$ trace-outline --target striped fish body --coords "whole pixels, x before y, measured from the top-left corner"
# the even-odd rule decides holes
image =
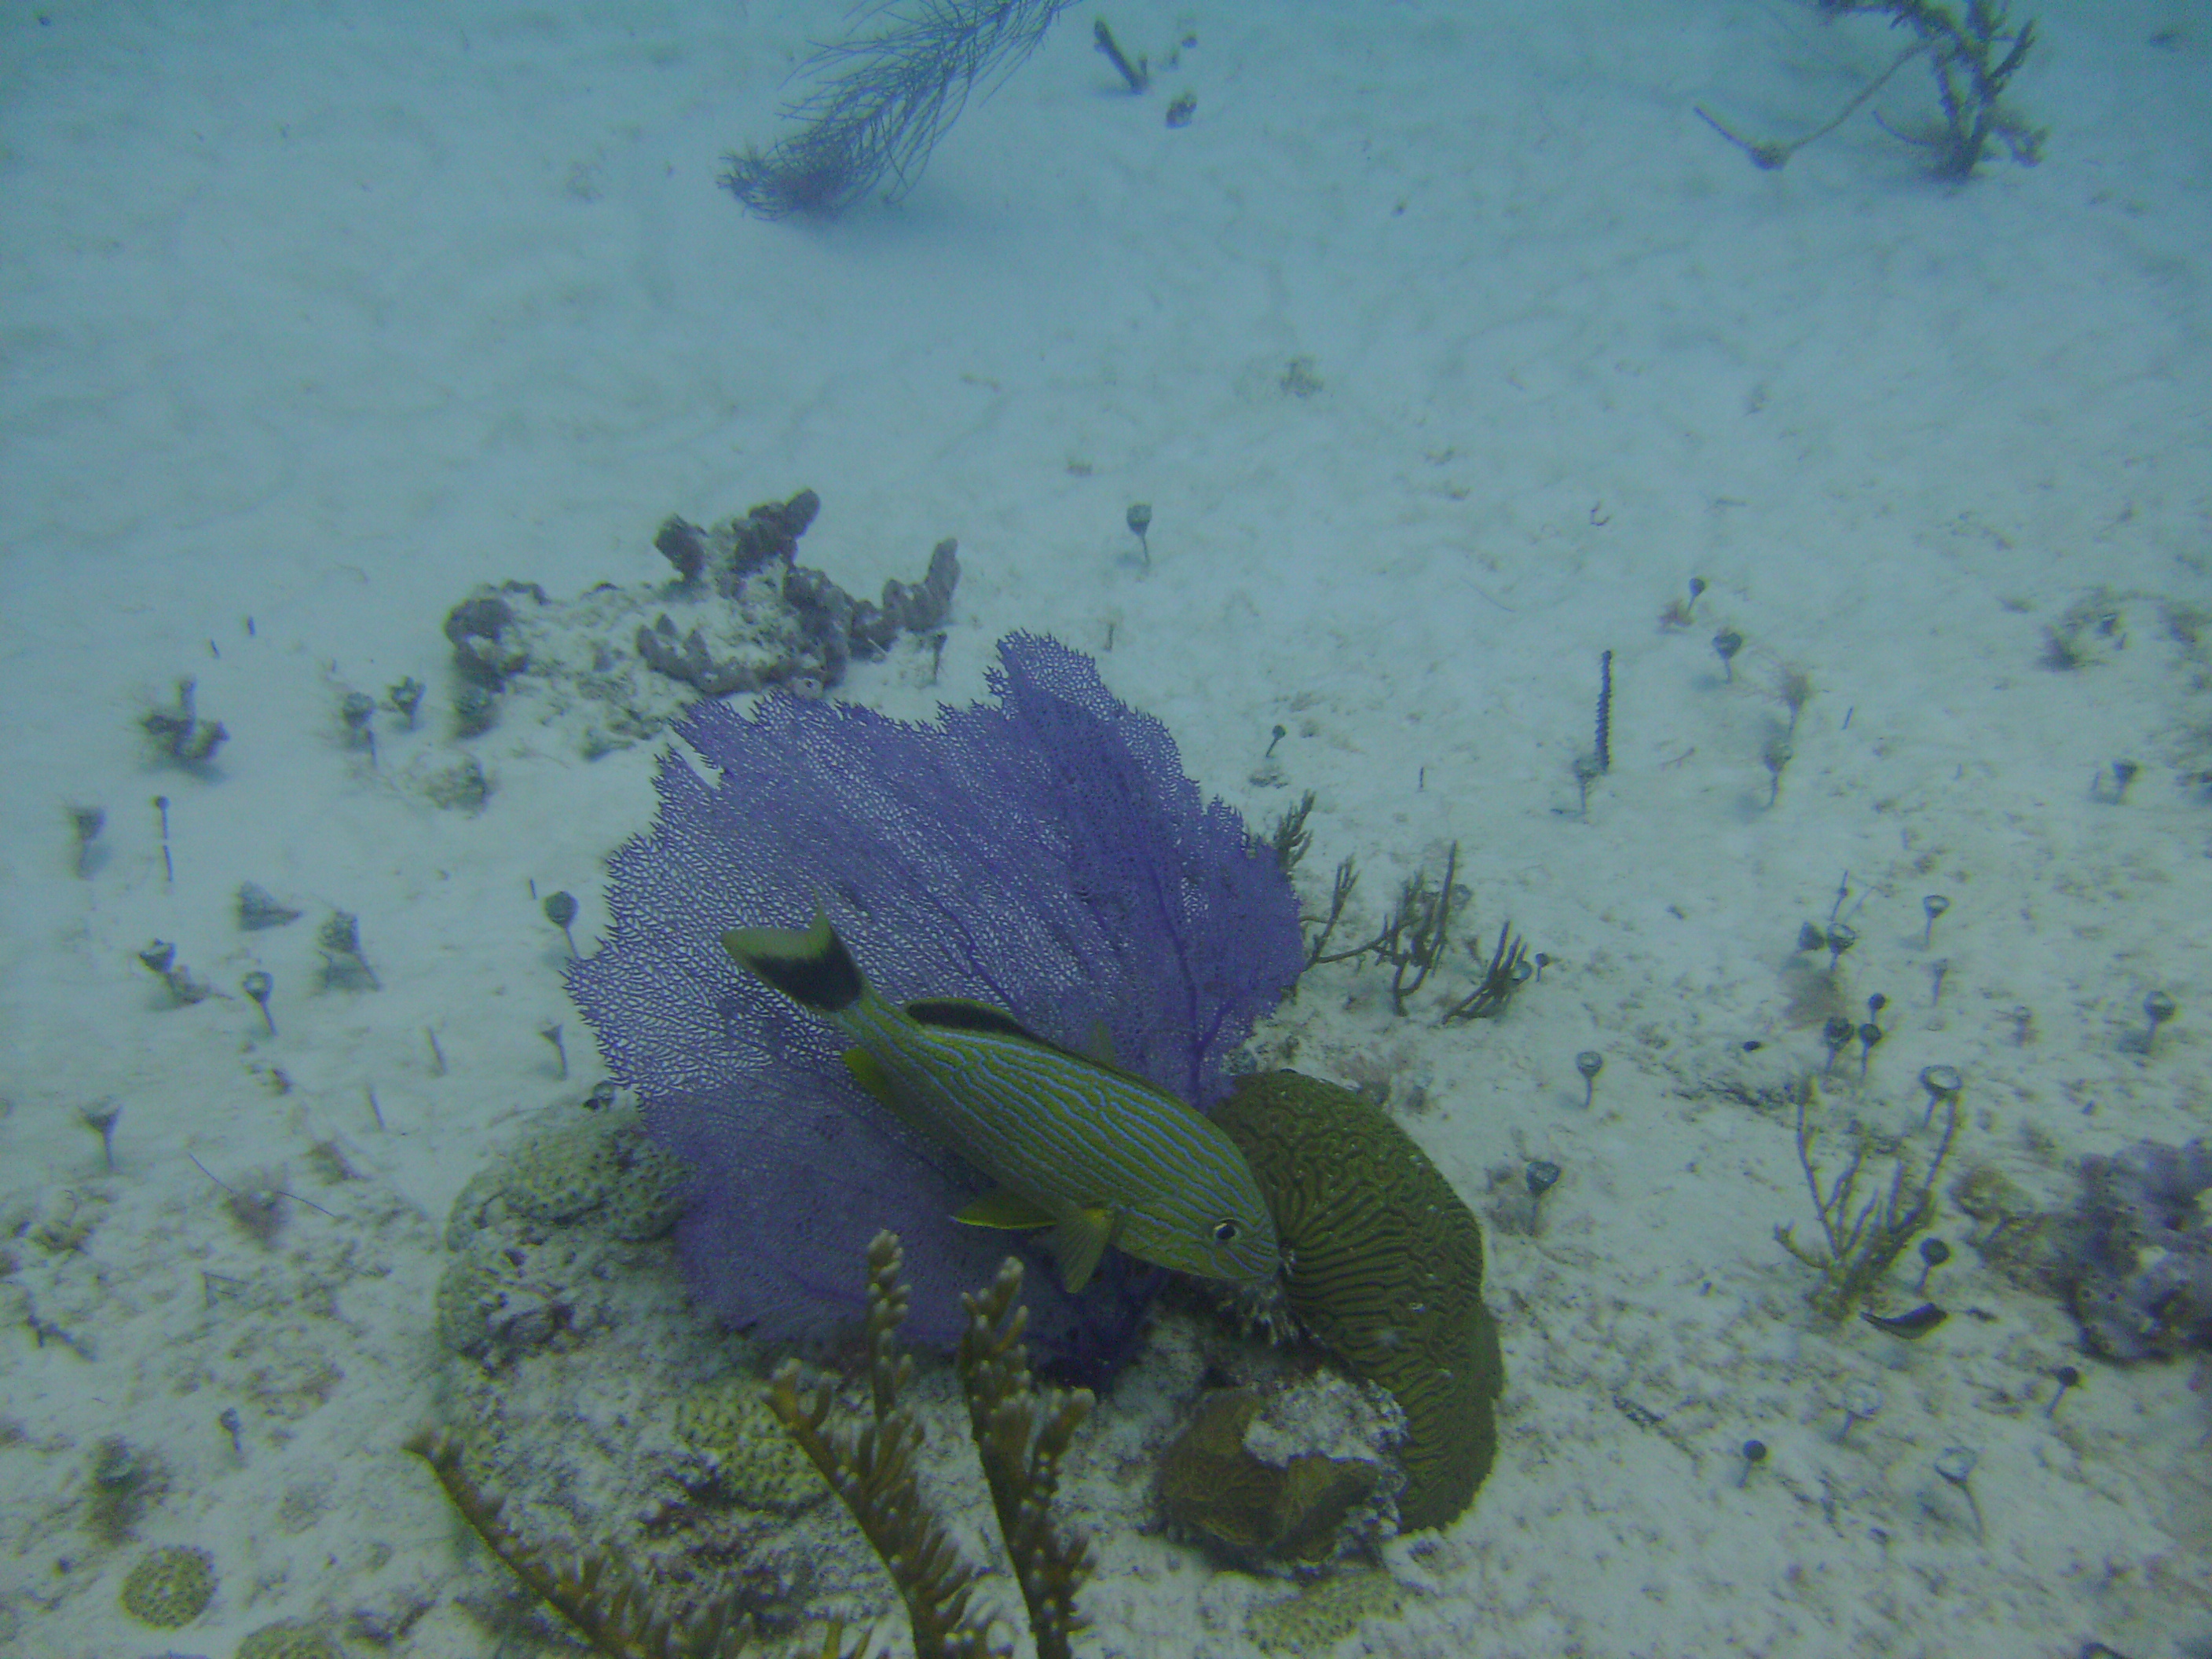
[[[1000,1190],[961,1211],[959,1219],[1001,1227],[1048,1227],[1069,1290],[1080,1290],[1109,1243],[1143,1261],[1200,1277],[1254,1284],[1272,1280],[1281,1264],[1272,1215],[1242,1150],[1210,1120],[1146,1079],[1036,1038],[1003,1012],[974,1002],[940,1000],[896,1006],[866,984],[823,915],[805,932],[744,928],[723,936],[732,959],[838,1027],[854,1044],[846,1060],[862,1085],[916,1131],[954,1149],[996,1182]]]

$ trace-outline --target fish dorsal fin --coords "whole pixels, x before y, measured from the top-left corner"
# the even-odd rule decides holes
[[[1119,1217],[1103,1206],[1094,1205],[1074,1212],[1058,1220],[1048,1240],[1062,1273],[1064,1286],[1070,1294],[1079,1293],[1088,1282],[1118,1230]]]
[[[1014,1037],[1049,1048],[1056,1046],[1036,1036],[1005,1012],[982,1002],[960,999],[933,999],[906,1003],[904,1012],[919,1024],[940,1030],[990,1033]]]
[[[936,1030],[987,1033],[1011,1037],[1113,1073],[1147,1090],[1157,1090],[1150,1079],[1117,1063],[1109,1031],[1103,1020],[1095,1022],[1090,1042],[1083,1050],[1070,1048],[1036,1034],[1002,1011],[985,1003],[957,999],[918,1000],[905,1005],[904,1012],[919,1024]]]
[[[1056,1225],[1056,1218],[1037,1203],[1008,1188],[1000,1188],[977,1198],[955,1212],[954,1220],[967,1224],[1004,1230],[1034,1230]]]

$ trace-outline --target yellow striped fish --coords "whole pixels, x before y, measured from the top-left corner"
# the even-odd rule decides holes
[[[1258,1285],[1273,1280],[1281,1262],[1273,1217],[1242,1151],[1206,1117],[1146,1079],[1037,1038],[1001,1010],[967,1000],[918,1001],[898,1008],[868,985],[824,913],[806,931],[741,928],[721,936],[732,959],[794,1001],[829,1019],[857,1045],[843,1057],[860,1084],[916,1131],[957,1151],[998,1183],[998,1188],[956,1213],[963,1223],[1009,1229],[1048,1229],[1068,1291],[1081,1290],[1109,1244],[1148,1262],[1200,1277]]]

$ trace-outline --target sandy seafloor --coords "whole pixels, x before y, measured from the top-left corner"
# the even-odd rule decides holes
[[[449,697],[445,610],[481,580],[534,580],[556,594],[667,577],[650,536],[670,512],[705,522],[811,485],[826,504],[804,555],[859,593],[957,536],[965,568],[938,684],[914,648],[857,668],[840,694],[908,717],[979,696],[995,639],[1023,627],[1097,653],[1112,689],[1171,726],[1192,775],[1261,823],[1316,790],[1308,896],[1356,855],[1364,916],[1456,840],[1475,932],[1509,918],[1551,962],[1502,1022],[1444,1028],[1328,969],[1292,1010],[1304,1067],[1423,1100],[1401,1119],[1473,1205],[1495,1218],[1489,1170],[1560,1164],[1540,1237],[1491,1225],[1489,1279],[1510,1371],[1497,1472],[1457,1525],[1385,1552],[1405,1594],[1340,1650],[1394,1655],[1864,1654],[2185,1656],[2212,1644],[2212,1403],[2187,1359],[2124,1369],[2085,1357],[2066,1310],[1988,1272],[1949,1211],[1948,1325],[1918,1344],[1814,1320],[1773,1225],[1812,1222],[1788,1124],[1728,1097],[1820,1060],[1794,939],[1850,875],[1849,993],[1893,999],[1860,1103],[1876,1122],[1917,1117],[1920,1066],[1959,1066],[1971,1106],[1960,1152],[2063,1207],[2078,1155],[2204,1132],[2212,1038],[2212,665],[2187,635],[2212,604],[2212,21],[2199,4],[2032,0],[2040,41],[2017,93],[2048,154],[1944,187],[1863,113],[1778,171],[1759,172],[1694,117],[1697,102],[1763,136],[1808,130],[1889,61],[1896,36],[1795,4],[1117,4],[1105,15],[1132,48],[1181,58],[1142,101],[1120,94],[1079,7],[994,98],[969,107],[910,197],[826,226],[758,222],[714,187],[722,151],[774,135],[784,76],[839,20],[830,4],[49,4],[0,18],[4,303],[0,1168],[13,1273],[0,1283],[0,1650],[35,1659],[222,1655],[278,1619],[316,1620],[349,1655],[525,1652],[471,1613],[507,1591],[400,1440],[434,1414],[439,1230],[456,1192],[526,1117],[598,1079],[530,884],[580,896],[580,943],[602,925],[600,860],[650,819],[650,745],[586,762],[567,729],[516,717],[462,744],[442,714],[368,758],[343,744],[338,697],[417,676]],[[1109,1516],[1082,1653],[1249,1655],[1248,1613],[1290,1592],[1130,1525],[1105,1469],[1081,1468],[1074,1513]],[[206,1615],[173,1633],[132,1624],[117,1588],[148,1546],[208,1548],[222,1585]],[[87,1532],[96,1448],[118,1434],[167,1466],[167,1492],[117,1547]],[[234,735],[208,776],[155,764],[137,722],[185,674]],[[232,1226],[211,1180],[259,1174],[310,1197],[266,1250]],[[312,928],[331,907],[356,913],[380,991],[317,990]],[[1573,814],[1601,650],[1616,653],[1612,770]],[[1760,760],[1787,666],[1814,685],[1776,803]],[[228,995],[178,1010],[134,957],[156,936]],[[416,784],[467,750],[495,785],[477,815],[432,807]],[[292,929],[240,933],[232,899],[248,879],[309,910]],[[1971,1446],[1982,1539],[1932,1460]],[[64,809],[90,803],[109,824],[81,880]],[[1895,123],[1929,113],[1917,64],[1875,100]],[[1875,1381],[1885,1410],[1838,1441],[1840,1391]],[[234,987],[256,965],[275,976],[275,1040]],[[2158,988],[2180,1007],[2149,1056],[2130,1042]],[[1140,1364],[1101,1413],[1164,1410]],[[560,1083],[538,1026],[566,1017],[575,1072]],[[317,1185],[313,1146],[333,1140],[362,1179]],[[2050,635],[2088,619],[2079,667],[2048,666]],[[112,1175],[81,1112],[120,1106]],[[1659,624],[1692,574],[1711,585],[1688,629]],[[1122,524],[1135,500],[1155,506],[1148,570]],[[2120,758],[2142,769],[2118,805],[2092,787]],[[1707,641],[1723,627],[1745,638],[1730,684]],[[1591,1110],[1572,1062],[1607,1056]],[[1923,949],[1922,895],[1953,902]],[[153,796],[173,803],[165,880]],[[2086,1377],[2051,1413],[2052,1367]],[[1740,1489],[1742,1440],[1771,1455]]]

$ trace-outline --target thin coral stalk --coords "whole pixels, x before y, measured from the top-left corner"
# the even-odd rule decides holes
[[[1901,1152],[1896,1158],[1886,1189],[1860,1201],[1859,1185],[1869,1149],[1863,1131],[1855,1134],[1849,1161],[1826,1189],[1813,1157],[1819,1133],[1809,1123],[1808,1110],[1818,1097],[1817,1085],[1808,1077],[1799,1094],[1796,1141],[1800,1164],[1823,1231],[1826,1249],[1811,1249],[1796,1242],[1791,1224],[1777,1226],[1775,1237],[1790,1255],[1820,1273],[1820,1282],[1808,1298],[1824,1317],[1839,1321],[1887,1272],[1913,1238],[1934,1222],[1936,1212],[1936,1183],[1956,1139],[1960,1097],[1954,1092],[1945,1097],[1946,1121],[1939,1146],[1924,1171],[1917,1171]]]
[[[1310,968],[1325,963],[1333,963],[1363,954],[1368,947],[1364,945],[1347,952],[1328,955],[1325,951],[1357,887],[1358,874],[1354,860],[1348,856],[1340,862],[1334,873],[1328,915],[1321,921],[1309,947],[1306,966]]]

